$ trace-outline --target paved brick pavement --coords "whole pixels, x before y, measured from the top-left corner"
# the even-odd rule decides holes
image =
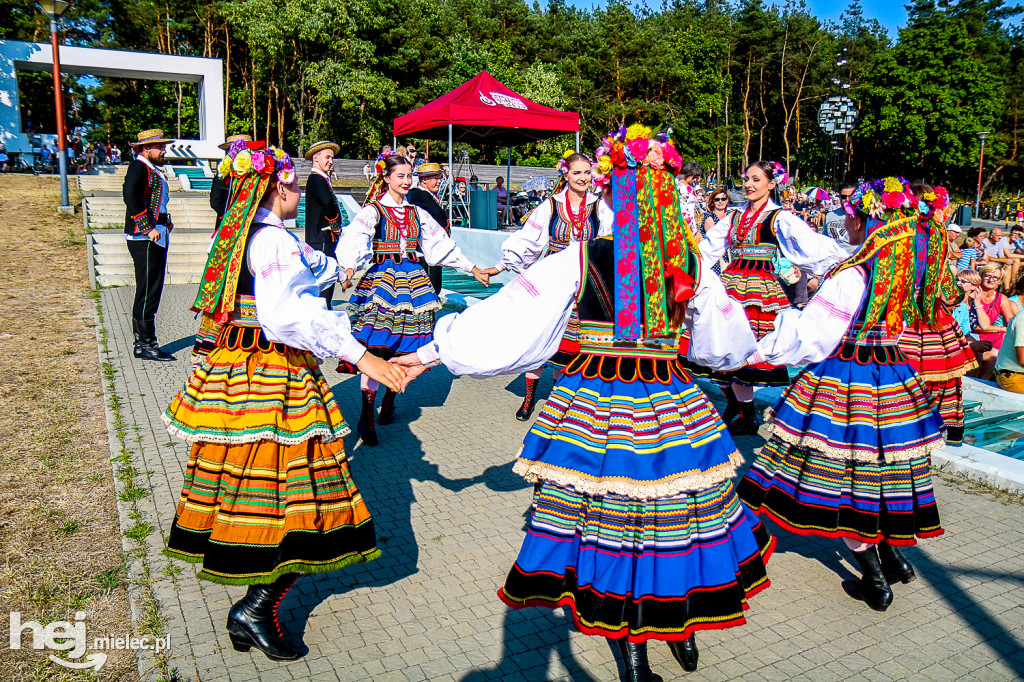
[[[521,378],[478,380],[451,377],[444,369],[429,372],[399,398],[396,423],[379,429],[381,444],[375,448],[357,447],[354,435],[346,439],[353,474],[376,521],[383,556],[378,561],[333,573],[301,578],[282,604],[282,623],[309,651],[299,662],[275,663],[261,655],[235,653],[223,629],[228,607],[244,590],[196,580],[190,564],[172,578],[161,571],[171,561],[161,554],[181,485],[188,448],[167,435],[159,416],[186,378],[195,320],[187,312],[195,287],[168,287],[157,322],[161,340],[179,359],[172,363],[145,363],[131,358],[130,287],[104,290],[102,296],[119,391],[131,439],[138,438],[134,466],[146,473],[153,495],[140,501],[147,520],[159,529],[149,537],[148,553],[172,643],[170,664],[186,680],[547,680],[612,681],[621,673],[608,642],[576,633],[562,611],[508,609],[494,596],[519,548],[531,490],[510,468],[528,426],[513,419],[525,387]],[[937,480],[937,494],[946,534],[908,550],[921,578],[908,586],[897,585],[894,605],[882,615],[845,596],[839,583],[855,576],[852,560],[839,542],[778,532],[779,547],[769,566],[772,588],[752,599],[745,627],[698,634],[701,668],[688,679],[731,680],[1004,680],[1024,677],[1024,512],[1023,508]],[[343,412],[353,424],[358,415],[358,384],[327,369]],[[668,680],[684,677],[663,643],[650,645],[652,666]],[[144,679],[158,676],[149,659],[139,658]],[[754,436],[739,443],[746,458],[761,441]],[[542,395],[550,389],[550,374],[541,385]]]

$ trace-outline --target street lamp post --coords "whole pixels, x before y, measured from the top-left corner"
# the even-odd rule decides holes
[[[57,126],[58,158],[61,187],[61,204],[58,208],[59,213],[73,213],[74,209],[70,206],[68,189],[66,143],[64,102],[60,69],[58,36],[57,31],[57,20],[64,11],[69,7],[69,3],[62,0],[38,0],[37,4],[48,17],[50,21],[51,42],[53,54],[53,70],[56,122]]]
[[[982,131],[977,133],[978,136],[981,140],[981,148],[979,164],[979,168],[977,188],[975,209],[974,213],[977,218],[980,210],[980,196],[982,184],[983,165],[985,142],[986,137],[992,133],[989,131]]]

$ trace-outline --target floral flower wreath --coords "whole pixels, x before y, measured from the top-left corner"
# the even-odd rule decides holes
[[[682,166],[682,158],[669,136],[671,130],[658,132],[652,135],[652,128],[639,124],[635,124],[628,127],[621,126],[602,140],[596,151],[597,160],[592,172],[595,187],[604,188],[610,183],[613,169],[637,168],[639,166],[648,166],[656,170],[667,170],[673,175],[677,175]]]
[[[270,175],[275,173],[279,182],[287,185],[295,181],[296,173],[291,157],[283,150],[272,146],[262,149],[252,150],[243,139],[233,142],[218,166],[218,173],[223,177],[230,177],[240,179],[250,174],[259,175]]]
[[[941,186],[936,186],[932,192],[924,193],[920,198],[918,204],[918,210],[924,217],[933,219],[944,225],[950,218],[952,211],[952,207],[948,191],[947,189]]]
[[[844,204],[844,210],[852,216],[858,213],[874,218],[893,217],[900,208],[918,208],[918,202],[906,180],[900,177],[889,177],[884,178],[861,184]],[[948,206],[948,192],[945,197]]]
[[[593,165],[593,161],[590,156],[583,152],[577,152],[574,150],[570,149],[565,151],[557,163],[556,167],[559,173],[563,175],[567,174],[569,169],[568,166],[567,159],[573,155],[578,153]]]

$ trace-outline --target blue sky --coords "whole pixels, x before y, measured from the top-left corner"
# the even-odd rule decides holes
[[[905,25],[907,16],[905,6],[906,0],[861,0],[864,16],[868,19],[876,19],[886,28],[893,39],[897,37],[899,28]],[[805,0],[809,10],[823,21],[837,21],[845,8],[849,4],[849,0]],[[596,6],[602,6],[607,3],[600,0],[568,0],[575,6],[588,8]],[[634,0],[640,3],[656,7],[662,6],[660,0]],[[775,0],[775,4],[782,4],[783,0]],[[1007,2],[1011,6],[1021,3]]]

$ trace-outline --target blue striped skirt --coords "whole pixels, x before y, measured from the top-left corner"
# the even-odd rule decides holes
[[[385,359],[412,352],[432,340],[435,312],[441,308],[441,304],[422,265],[406,259],[396,264],[391,258],[371,266],[361,279],[349,303],[349,308],[353,313],[353,336],[373,353]]]

